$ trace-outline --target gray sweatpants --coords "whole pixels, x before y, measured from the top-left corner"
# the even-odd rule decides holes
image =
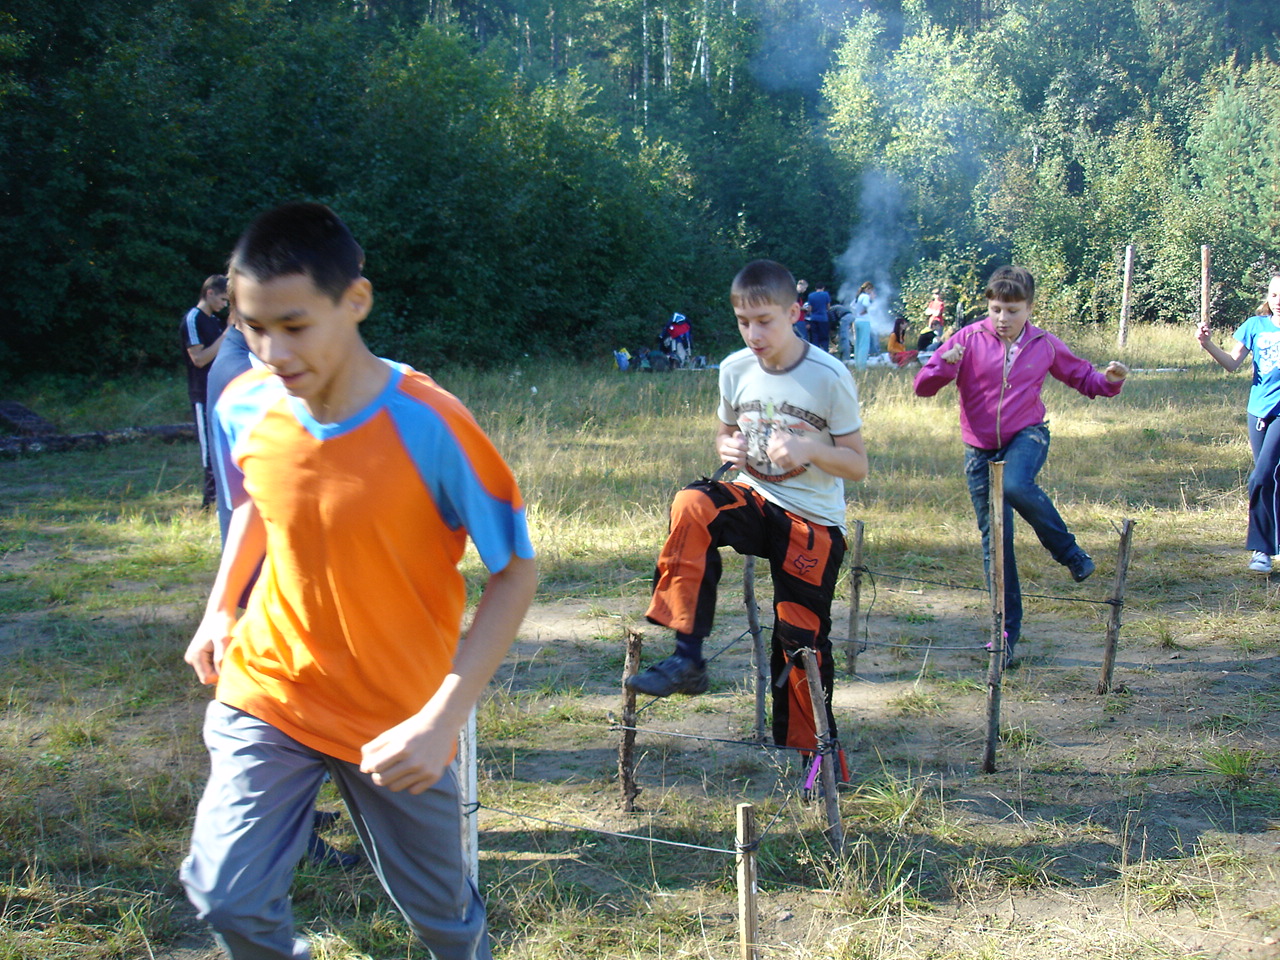
[[[215,700],[208,706],[203,734],[211,759],[210,777],[196,815],[190,853],[181,866],[181,879],[196,910],[213,928],[222,947],[233,960],[302,960],[311,956],[306,940],[295,939],[289,889],[311,831],[315,798],[326,774],[334,780],[379,880],[415,932],[440,960],[490,960],[484,903],[466,875],[462,857],[460,804],[454,767],[432,788],[417,797],[378,786],[356,766],[306,747],[269,724]]]

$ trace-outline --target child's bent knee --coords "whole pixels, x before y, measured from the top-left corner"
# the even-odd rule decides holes
[[[719,513],[714,492],[702,484],[685,487],[674,496],[670,512],[673,524],[678,520],[702,522],[709,522]]]

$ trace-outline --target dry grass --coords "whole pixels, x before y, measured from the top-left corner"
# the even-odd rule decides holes
[[[1054,443],[1043,479],[1079,538],[1102,558],[1120,517],[1139,521],[1125,616],[1126,690],[1099,699],[1069,631],[1096,632],[1105,613],[1039,600],[1029,616],[1064,633],[1042,636],[1043,657],[1008,677],[1001,774],[981,777],[971,764],[984,686],[967,656],[940,650],[982,619],[982,598],[948,605],[938,590],[895,586],[895,574],[975,585],[982,575],[961,467],[954,393],[919,401],[902,371],[875,369],[858,376],[873,475],[850,492],[851,514],[866,523],[868,556],[878,575],[874,614],[888,638],[931,639],[941,653],[886,655],[882,686],[852,686],[840,709],[857,785],[841,797],[850,843],[843,859],[832,858],[822,833],[821,805],[798,802],[795,766],[774,754],[649,736],[643,743],[641,813],[619,812],[609,715],[617,706],[621,627],[637,623],[671,494],[691,477],[712,472],[713,373],[655,376],[522,364],[497,373],[437,372],[470,405],[514,466],[525,492],[544,577],[539,610],[482,707],[482,872],[499,956],[526,960],[737,956],[732,859],[716,852],[621,839],[616,831],[720,850],[733,847],[733,805],[749,797],[770,834],[761,849],[762,957],[806,958],[1094,957],[1274,956],[1280,892],[1271,826],[1280,812],[1280,701],[1263,681],[1277,654],[1276,590],[1244,576],[1245,381],[1208,367],[1187,329],[1137,329],[1121,358],[1138,368],[1185,370],[1135,374],[1121,399],[1089,402],[1055,385],[1047,389]],[[216,559],[216,526],[195,508],[195,456],[191,448],[154,445],[5,462],[0,548],[0,958],[196,957],[209,941],[192,921],[174,878],[205,764],[196,734],[203,697],[179,659]],[[295,890],[298,914],[320,958],[421,957],[369,875],[304,869]],[[733,666],[720,670],[709,697],[654,704],[643,723],[737,738],[749,735],[752,693]],[[23,400],[70,429],[88,429],[91,405],[45,384]],[[167,420],[174,406],[162,386],[112,391],[113,409]],[[1019,550],[1027,583],[1062,589],[1060,572],[1026,536]],[[1162,664],[1211,656],[1238,686],[1164,674]],[[1104,332],[1068,331],[1067,342],[1099,364],[1117,353]],[[735,562],[728,563],[722,634],[736,633]]]

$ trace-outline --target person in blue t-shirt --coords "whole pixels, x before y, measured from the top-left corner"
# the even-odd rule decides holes
[[[830,347],[830,328],[828,310],[831,300],[830,296],[824,284],[819,283],[814,291],[808,295],[807,302],[809,309],[808,329],[810,342],[828,352]]]
[[[1280,510],[1280,427],[1273,426],[1280,413],[1280,273],[1270,277],[1266,299],[1256,315],[1245,320],[1234,332],[1231,348],[1227,351],[1213,341],[1208,323],[1201,323],[1196,333],[1200,345],[1229,373],[1238,369],[1247,353],[1252,355],[1253,374],[1247,409],[1250,444],[1255,466],[1249,478],[1249,502],[1247,548],[1252,551],[1249,567],[1252,572],[1270,574],[1274,557],[1280,554],[1276,517]]]

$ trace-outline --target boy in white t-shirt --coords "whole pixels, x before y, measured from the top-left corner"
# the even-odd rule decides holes
[[[760,259],[745,266],[733,281],[730,297],[745,346],[721,362],[719,420],[715,443],[718,458],[738,471],[734,481],[698,480],[677,494],[672,504],[669,535],[658,559],[648,620],[676,631],[676,653],[627,680],[631,689],[654,696],[703,693],[710,685],[701,646],[711,630],[721,566],[719,547],[769,559],[774,588],[774,620],[771,666],[774,682],[774,742],[804,750],[814,750],[816,738],[806,679],[791,659],[797,649],[816,649],[833,737],[836,729],[830,707],[834,672],[829,635],[831,601],[845,546],[844,480],[864,480],[868,470],[856,389],[848,369],[835,358],[794,335],[793,326],[801,317],[794,278],[782,264]]]

